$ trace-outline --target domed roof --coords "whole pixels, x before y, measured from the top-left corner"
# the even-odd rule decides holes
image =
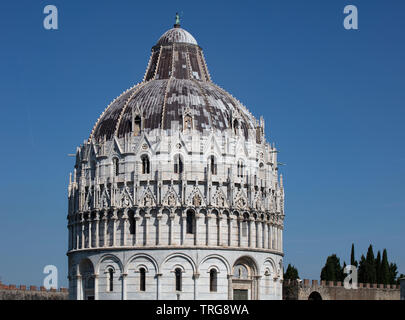
[[[190,44],[197,45],[197,42],[193,36],[187,31],[179,27],[175,27],[165,32],[159,39],[157,43],[157,45],[164,45],[172,43],[186,43]]]
[[[121,137],[133,131],[134,119],[138,115],[142,120],[142,129],[147,133],[156,129],[171,130],[173,124],[177,123],[182,131],[184,116],[189,115],[192,119],[194,129],[202,132],[214,130],[223,131],[232,128],[236,122],[245,138],[249,137],[248,129],[255,129],[259,125],[249,110],[230,94],[212,82],[207,67],[202,50],[193,36],[176,24],[175,27],[164,33],[152,50],[147,69],[143,81],[123,93],[118,97],[106,108],[93,128],[89,139],[99,140],[104,139],[108,140],[115,136]]]
[[[92,136],[97,139],[106,136],[107,141],[114,135],[121,137],[128,133],[132,132],[132,123],[134,115],[139,115],[143,120],[143,129],[147,132],[157,129],[170,130],[174,121],[180,123],[180,129],[183,123],[182,119],[187,114],[191,115],[194,121],[194,129],[201,132],[212,129],[222,131],[232,127],[232,116],[240,115],[239,126],[247,139],[249,129],[255,128],[255,121],[252,115],[248,113],[245,107],[228,93],[211,82],[199,82],[194,80],[169,78],[171,79],[154,80],[140,83],[122,94],[107,108],[93,130]]]

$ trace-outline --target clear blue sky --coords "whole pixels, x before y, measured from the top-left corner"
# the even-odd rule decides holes
[[[281,170],[285,177],[286,211],[284,240],[285,262],[296,265],[302,278],[318,278],[326,257],[334,252],[348,263],[351,243],[355,242],[357,258],[371,243],[378,249],[387,248],[389,260],[397,262],[400,272],[405,273],[404,235],[405,225],[405,149],[405,78],[405,5],[404,1],[306,0],[250,1],[46,1],[8,1],[0,3],[0,95],[1,103],[0,132],[2,139],[0,163],[0,275],[4,283],[42,284],[44,265],[53,264],[59,268],[59,285],[67,286],[67,230],[66,225],[68,175],[74,164],[74,158],[68,157],[87,138],[94,123],[109,102],[123,91],[142,79],[152,46],[161,35],[173,25],[175,11],[183,12],[182,26],[192,34],[203,48],[213,80],[237,97],[257,116],[263,115],[266,121],[266,136],[280,148],[279,161],[287,164]],[[348,31],[343,28],[343,9],[346,4],[357,4],[359,12],[359,31]],[[59,31],[48,31],[43,28],[43,7],[52,3],[59,8]]]

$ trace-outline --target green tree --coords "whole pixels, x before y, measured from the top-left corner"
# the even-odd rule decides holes
[[[372,245],[370,243],[370,245],[368,249],[366,257],[365,274],[365,282],[368,283],[376,283],[377,281],[376,268],[376,262],[374,256]]]
[[[397,270],[397,265],[394,263],[390,263],[389,268],[389,284],[396,284],[396,279],[398,271]]]
[[[295,280],[299,278],[299,276],[297,268],[293,266],[292,267],[289,263],[285,273],[284,274],[284,279],[286,279]]]
[[[365,283],[366,275],[366,260],[364,256],[365,255],[361,255],[361,256],[358,269],[358,282],[361,283]]]
[[[354,243],[352,243],[351,253],[351,257],[350,264],[357,267],[358,266],[358,262],[355,259],[354,247]]]
[[[384,248],[383,253],[381,265],[381,283],[384,284],[389,284],[390,282],[390,272],[388,260],[387,255],[387,250],[385,249]]]
[[[381,271],[381,255],[380,251],[378,251],[376,259],[376,275],[377,283],[384,283],[382,282]]]
[[[343,273],[342,268],[340,264],[340,259],[335,255],[337,254],[333,254],[327,258],[325,265],[322,269],[321,272],[321,280],[332,281],[343,281]]]

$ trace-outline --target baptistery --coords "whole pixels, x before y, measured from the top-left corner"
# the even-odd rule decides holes
[[[202,50],[193,36],[181,27],[177,21],[173,28],[164,33],[153,47],[143,80],[121,94],[108,105],[97,120],[87,140],[77,148],[74,172],[70,176],[68,190],[68,273],[70,298],[79,300],[102,299],[282,299],[284,195],[282,177],[278,174],[277,149],[265,136],[265,122],[263,118],[256,119],[242,103],[212,81]],[[231,72],[236,74],[237,66],[229,66]]]

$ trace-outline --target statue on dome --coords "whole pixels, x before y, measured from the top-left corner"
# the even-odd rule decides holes
[[[176,13],[176,17],[175,26],[180,26],[180,17],[178,13]]]

